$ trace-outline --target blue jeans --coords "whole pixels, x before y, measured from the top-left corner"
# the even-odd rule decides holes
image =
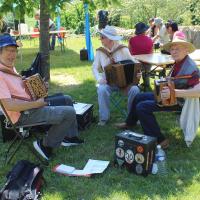
[[[128,116],[126,120],[127,125],[136,125],[136,122],[139,120],[143,130],[144,134],[158,138],[157,139],[158,143],[162,142],[165,138],[161,131],[153,112],[170,111],[181,111],[182,108],[178,105],[167,107],[161,107],[157,105],[154,98],[154,94],[151,92],[144,92],[146,93],[141,93],[137,94],[133,101],[131,109]]]

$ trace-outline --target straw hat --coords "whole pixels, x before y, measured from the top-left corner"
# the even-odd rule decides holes
[[[113,26],[106,25],[106,27],[100,31],[97,32],[111,40],[116,41],[123,39],[122,38],[122,36],[117,35],[117,32]]]
[[[192,53],[196,49],[192,43],[186,41],[185,36],[184,34],[178,34],[174,37],[173,38],[172,42],[170,42],[164,45],[163,48],[164,50],[169,51],[170,51],[170,49],[173,45],[178,44],[179,44],[185,47],[186,48],[188,48],[188,53]]]

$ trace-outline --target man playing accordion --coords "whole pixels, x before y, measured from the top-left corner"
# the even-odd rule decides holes
[[[118,124],[118,128],[125,128],[136,125],[137,121],[139,120],[143,130],[144,134],[156,137],[158,142],[163,148],[167,148],[169,145],[169,140],[162,134],[159,126],[153,113],[163,111],[181,111],[185,100],[181,97],[185,97],[184,93],[199,84],[199,70],[195,63],[187,54],[194,52],[195,48],[192,44],[186,41],[184,34],[178,34],[173,40],[173,41],[166,44],[162,47],[167,51],[169,51],[172,57],[176,61],[170,73],[169,78],[171,77],[174,81],[175,89],[174,88],[175,97],[177,97],[177,104],[172,106],[159,106],[156,101],[153,92],[148,92],[137,94],[132,104],[131,110],[125,122],[125,123]],[[161,100],[169,99],[170,95],[170,90],[168,86],[164,86],[160,92]],[[187,93],[188,95],[192,94],[192,91]]]
[[[102,42],[103,47],[97,49],[95,58],[93,64],[92,68],[94,76],[97,81],[98,85],[97,90],[98,95],[99,113],[99,121],[98,125],[102,126],[106,124],[108,121],[110,117],[110,111],[109,107],[110,99],[110,94],[114,91],[119,90],[119,87],[113,85],[109,85],[105,73],[105,69],[109,64],[114,63],[121,61],[128,60],[135,62],[134,58],[131,55],[127,46],[121,45],[118,41],[122,39],[122,37],[118,35],[114,27],[110,26],[107,25],[106,27],[99,32],[100,36],[101,44]],[[130,107],[133,100],[136,94],[140,92],[140,89],[135,85],[128,90],[128,112],[130,109]],[[141,75],[139,72],[138,75],[138,79],[139,79]],[[104,53],[105,50],[110,56]],[[101,73],[100,71],[101,68]]]
[[[47,160],[51,157],[53,148],[60,146],[68,146],[83,143],[83,141],[77,137],[79,135],[77,127],[76,114],[73,106],[72,100],[70,96],[64,96],[66,105],[62,106],[51,106],[42,98],[36,99],[38,100],[33,100],[29,93],[25,90],[25,86],[21,76],[17,73],[14,64],[17,54],[17,48],[18,46],[11,36],[9,34],[0,35],[0,99],[1,103],[13,124],[20,126],[43,122],[47,124],[51,125],[47,133],[44,138],[33,143],[35,149],[41,156]]]

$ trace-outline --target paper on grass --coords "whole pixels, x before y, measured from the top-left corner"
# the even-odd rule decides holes
[[[75,167],[65,165],[63,164],[57,166],[52,170],[55,172],[56,172],[69,176],[89,176],[93,174],[102,173],[108,167],[109,161],[94,160],[90,159],[89,159],[83,170],[79,170],[74,168]]]
[[[83,170],[84,172],[88,174],[103,173],[104,170],[108,167],[109,163],[109,161],[95,160],[89,159],[86,165]]]

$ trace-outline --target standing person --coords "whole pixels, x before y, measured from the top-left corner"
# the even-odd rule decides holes
[[[7,24],[1,15],[0,16],[0,33],[4,33],[8,32],[8,28]]]
[[[0,35],[0,98],[1,102],[9,116],[13,124],[19,125],[20,126],[32,124],[36,123],[45,122],[51,126],[48,131],[44,138],[33,143],[35,150],[44,158],[48,160],[51,157],[53,148],[59,147],[60,145],[67,146],[76,145],[84,142],[78,138],[78,132],[77,127],[76,114],[74,109],[72,105],[72,101],[70,96],[65,96],[65,101],[68,106],[46,106],[50,104],[43,99],[45,98],[41,98],[37,100],[32,100],[30,96],[25,89],[24,83],[21,76],[17,73],[14,64],[16,59],[18,46],[10,35],[6,34],[7,35]]]
[[[108,11],[103,10],[99,10],[97,14],[98,25],[98,29],[100,30],[104,28],[105,28],[106,25],[108,25]]]
[[[57,34],[54,33],[50,34],[51,43],[50,41],[49,45],[49,49],[51,50],[54,50],[55,49],[56,35]],[[40,31],[40,11],[37,11],[35,14],[36,23],[35,28],[38,28]],[[56,27],[54,23],[50,18],[49,20],[49,31],[56,31]]]
[[[101,51],[97,49],[95,58],[92,66],[92,70],[95,78],[98,84],[97,91],[98,96],[99,112],[99,121],[98,125],[103,126],[107,123],[110,117],[110,111],[109,106],[110,100],[110,96],[113,91],[119,90],[120,89],[116,86],[111,86],[107,84],[107,81],[105,75],[104,69],[105,67],[113,62],[116,62],[126,60],[133,60],[134,62],[134,59],[131,55],[128,48],[124,46],[116,51],[115,50],[120,46],[119,40],[123,39],[122,38],[121,36],[118,36],[116,31],[114,27],[110,26],[107,25],[106,27],[99,32],[100,36],[100,38],[103,48],[104,49],[110,53],[114,52],[114,50],[116,52],[112,54],[112,58],[108,57],[106,54]],[[128,112],[130,109],[130,107],[133,100],[136,94],[140,92],[140,90],[138,86],[132,86],[128,91]],[[101,74],[100,69],[104,70]],[[138,78],[141,78],[139,77],[142,74],[138,74]]]
[[[147,35],[152,38],[157,34],[157,29],[155,24],[154,23],[154,18],[150,18],[149,21],[149,29],[147,31]]]
[[[169,35],[168,35],[166,27],[161,18],[155,18],[154,21],[154,23],[157,29],[158,29],[158,33],[153,37],[153,41],[155,42],[157,40],[159,44],[159,47],[163,48],[162,47],[163,45],[169,42]]]
[[[129,41],[128,47],[131,54],[132,55],[149,54],[151,54],[153,51],[153,40],[149,37],[146,35],[146,31],[150,28],[145,24],[146,23],[140,22],[135,25],[135,36],[131,37]],[[149,87],[150,85],[150,80],[148,74],[149,70],[150,72],[151,65],[147,64],[143,64],[143,78],[145,86],[145,87]]]
[[[175,37],[173,41],[163,46],[164,49],[170,52],[172,57],[176,61],[170,73],[169,77],[187,76],[189,78],[176,79],[174,80],[175,86],[175,96],[179,98],[177,98],[178,104],[173,106],[162,107],[158,106],[154,98],[154,94],[151,92],[142,93],[138,94],[133,101],[131,110],[127,118],[125,123],[118,124],[117,127],[120,128],[125,128],[136,125],[137,121],[139,120],[143,130],[144,134],[156,137],[158,142],[163,148],[167,148],[169,145],[169,140],[165,138],[165,137],[162,133],[154,115],[154,112],[169,111],[181,111],[184,103],[184,99],[180,97],[185,97],[184,92],[185,90],[189,90],[199,84],[199,70],[195,63],[187,54],[194,52],[195,48],[191,43],[185,41],[185,38],[179,37]],[[170,91],[168,87],[164,87],[161,91],[161,97],[163,101],[169,99]],[[188,94],[189,97],[189,91]]]

